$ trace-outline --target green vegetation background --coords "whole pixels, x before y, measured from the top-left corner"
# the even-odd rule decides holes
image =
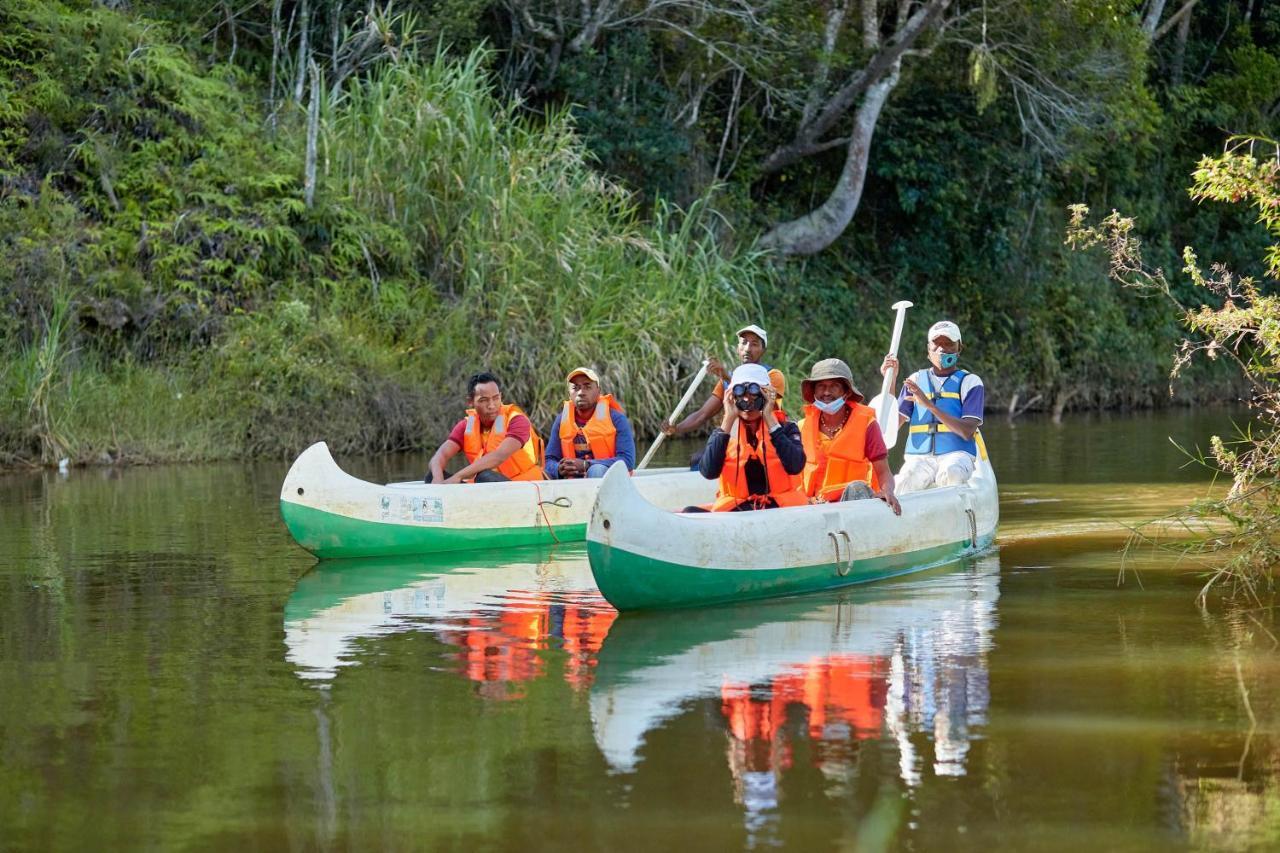
[[[510,74],[515,47],[501,30],[498,2],[422,0],[394,19],[351,18],[342,2],[313,2],[315,43],[335,46],[315,84],[271,50],[271,14],[308,9],[308,4],[0,0],[0,464],[184,460],[292,453],[321,438],[342,453],[432,447],[461,411],[465,376],[488,367],[544,429],[563,396],[562,374],[580,362],[600,367],[644,433],[663,416],[707,350],[724,356],[737,324],[758,321],[771,330],[770,360],[796,377],[817,357],[843,356],[864,386],[875,386],[897,298],[916,302],[903,348],[909,362],[927,321],[949,315],[966,330],[966,364],[985,375],[992,407],[1148,406],[1169,401],[1168,362],[1182,334],[1174,309],[1108,282],[1105,259],[1070,252],[1062,242],[1071,202],[1136,214],[1149,262],[1178,270],[1182,245],[1250,274],[1269,239],[1244,210],[1193,203],[1185,188],[1196,161],[1234,133],[1277,134],[1280,81],[1280,9],[1263,2],[1245,24],[1228,0],[1201,0],[1172,74],[1168,44],[1136,41],[1139,3],[1111,2],[1113,26],[1134,44],[1135,75],[1106,94],[1108,122],[1049,159],[1019,132],[1017,101],[973,84],[971,55],[944,49],[903,78],[876,130],[866,188],[853,224],[828,251],[780,263],[751,248],[768,225],[807,211],[841,169],[838,150],[769,176],[751,168],[751,142],[738,146],[745,165],[720,184],[707,179],[725,137],[725,98],[710,99],[699,121],[676,121],[668,68],[698,49],[637,25],[610,33],[533,85]],[[1230,399],[1240,388],[1229,372],[1207,366],[1180,379],[1178,401]],[[736,112],[735,137],[763,139],[777,131],[767,113]],[[352,68],[342,66],[345,46],[373,31],[382,41]],[[315,180],[308,184],[308,120],[315,122]]]

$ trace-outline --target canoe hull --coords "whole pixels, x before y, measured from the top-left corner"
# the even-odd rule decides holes
[[[587,548],[594,574],[605,598],[620,611],[625,611],[713,605],[808,593],[883,580],[945,564],[989,548],[994,537],[990,536],[973,545],[967,540],[901,553],[880,555],[854,561],[847,574],[841,574],[845,564],[831,561],[814,565],[742,569],[712,568],[669,562],[588,541]]]
[[[405,556],[474,549],[581,541],[600,480],[577,480],[454,485],[414,483],[375,484],[355,478],[340,469],[322,441],[305,450],[293,464],[281,488],[280,509],[287,529],[298,544],[319,558]],[[645,472],[634,478],[643,493],[658,504],[675,508],[712,500],[716,484],[688,471]]]
[[[703,606],[812,592],[871,582],[929,568],[985,550],[993,545],[998,521],[998,494],[993,470],[984,457],[970,482],[963,486],[932,489],[900,497],[904,513],[898,518],[882,501],[868,500],[750,512],[683,515],[663,511],[647,503],[624,478],[605,477],[587,529],[588,555],[594,577],[605,599],[621,611]]]

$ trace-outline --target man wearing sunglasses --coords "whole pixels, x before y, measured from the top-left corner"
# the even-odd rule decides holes
[[[957,366],[962,347],[960,330],[954,322],[943,320],[932,325],[927,334],[927,353],[931,367],[917,371],[905,380],[899,398],[900,423],[910,422],[903,465],[897,476],[897,486],[900,493],[967,482],[974,470],[978,452],[976,434],[983,420],[985,390],[981,378]],[[894,356],[886,356],[881,368],[882,374],[899,365]]]
[[[777,393],[770,381],[769,371],[759,364],[747,363],[736,368],[729,379],[728,400],[720,426],[710,434],[698,470],[707,479],[719,478],[720,487],[711,511],[740,511],[805,505],[807,501],[802,484],[805,456],[798,429],[777,406]]]
[[[662,422],[661,429],[669,437],[676,437],[697,429],[720,412],[724,404],[725,395],[730,383],[730,373],[717,358],[709,358],[708,363],[708,373],[720,379],[710,396],[702,406],[679,423],[674,425],[666,421]],[[760,364],[767,347],[767,332],[759,326],[752,324],[738,330],[737,354],[741,364]],[[785,392],[785,380],[781,372],[763,364],[769,378],[768,384],[773,387],[779,399]]]

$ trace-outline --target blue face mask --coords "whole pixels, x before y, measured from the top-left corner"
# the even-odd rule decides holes
[[[939,359],[940,365],[942,369],[949,369],[955,367],[958,362],[959,357],[959,353],[941,353]]]
[[[813,404],[821,411],[828,414],[836,414],[845,404],[845,398],[843,396],[826,403],[815,399]]]

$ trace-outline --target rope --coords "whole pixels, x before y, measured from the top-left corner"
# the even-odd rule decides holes
[[[552,501],[543,501],[537,481],[530,481],[534,487],[537,498],[537,505],[547,526],[547,528],[553,540],[556,544],[560,544],[560,541],[549,518],[545,509],[545,504],[549,503],[558,507],[567,508],[573,504],[567,497],[562,497]]]

